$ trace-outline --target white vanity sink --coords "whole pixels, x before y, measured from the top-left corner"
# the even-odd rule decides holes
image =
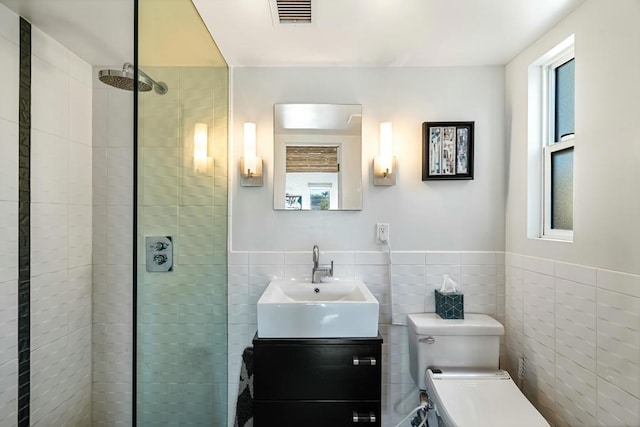
[[[280,280],[272,281],[259,299],[257,306],[258,338],[317,338],[350,337],[378,337],[378,323],[379,303],[364,284],[357,280],[336,280],[313,284],[309,282]]]

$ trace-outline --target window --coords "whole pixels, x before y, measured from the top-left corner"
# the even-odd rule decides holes
[[[543,184],[542,207],[542,237],[573,240],[573,206],[575,123],[575,57],[572,44],[542,64],[542,104],[543,108],[542,121],[542,151],[543,159],[542,174]]]

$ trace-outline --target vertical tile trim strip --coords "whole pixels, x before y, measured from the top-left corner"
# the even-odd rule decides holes
[[[30,423],[30,201],[30,196],[31,114],[31,27],[30,23],[21,17],[20,22],[19,95],[19,175],[18,179],[19,193],[18,211],[19,209],[18,230],[19,237],[18,258],[19,269],[18,276],[18,418],[17,422],[19,427],[27,427]]]

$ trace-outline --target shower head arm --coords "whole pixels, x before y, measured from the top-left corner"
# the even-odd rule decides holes
[[[146,78],[153,83],[153,87],[156,92],[160,94],[164,94],[168,91],[168,87],[165,83],[156,81],[143,71],[138,67],[138,74]],[[132,64],[127,62],[123,66],[123,71],[133,73],[134,72],[134,68]]]

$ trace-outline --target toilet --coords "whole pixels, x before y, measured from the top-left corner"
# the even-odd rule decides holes
[[[428,412],[428,427],[537,427],[550,426],[522,393],[506,371],[499,369],[500,336],[504,334],[504,325],[485,314],[466,314],[464,319],[446,320],[434,313],[408,314],[409,336],[410,372],[419,389],[425,391],[433,407]]]

